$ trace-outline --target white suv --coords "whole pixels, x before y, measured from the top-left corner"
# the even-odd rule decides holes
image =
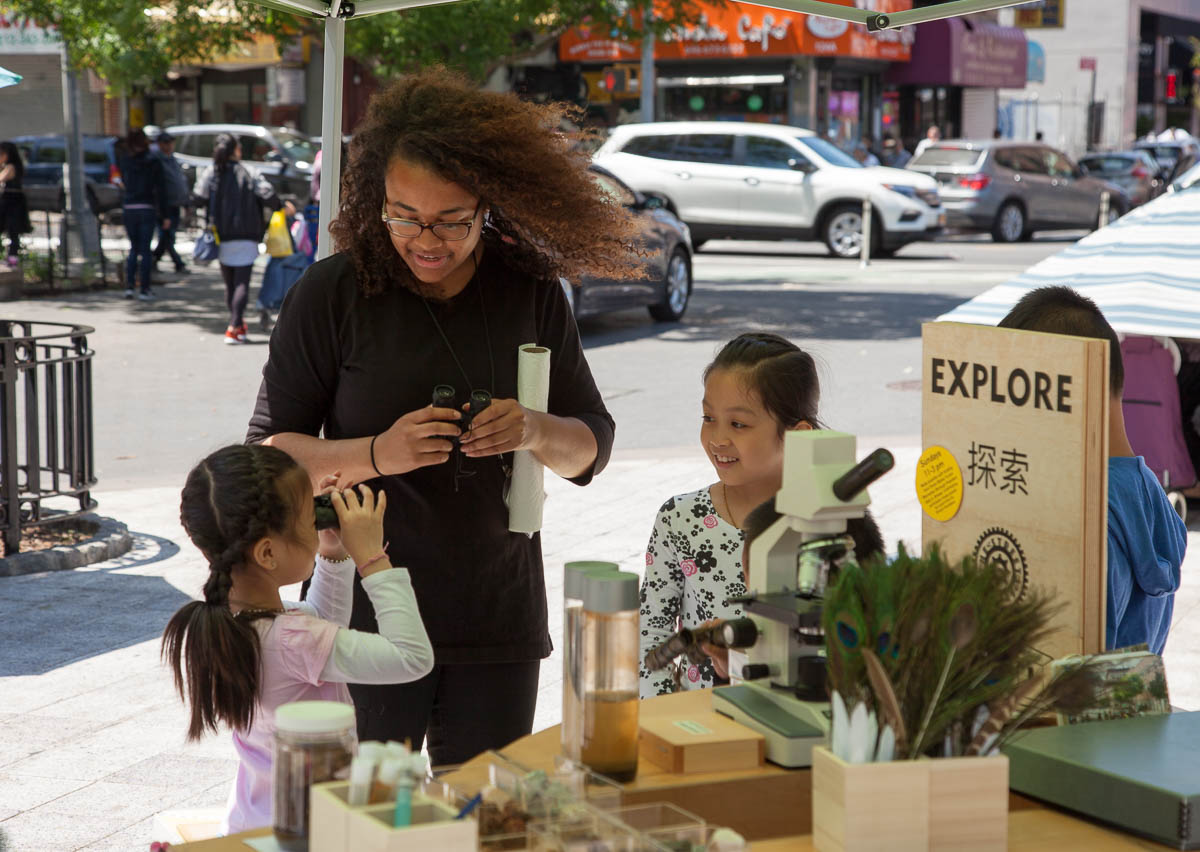
[[[845,258],[857,257],[861,248],[863,198],[870,197],[873,211],[872,255],[889,255],[909,242],[931,238],[944,228],[945,218],[935,180],[911,171],[881,167],[865,167],[826,140],[805,129],[777,125],[731,122],[668,122],[617,126],[594,157],[594,162],[611,171],[637,191],[662,195],[670,208],[690,227],[695,248],[710,239],[822,239],[833,255]]]

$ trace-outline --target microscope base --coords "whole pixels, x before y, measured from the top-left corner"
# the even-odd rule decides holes
[[[828,744],[830,725],[828,703],[804,702],[787,693],[754,683],[714,688],[712,698],[713,710],[763,734],[765,738],[765,757],[772,762],[788,768],[808,767],[812,765],[812,751],[814,747]]]

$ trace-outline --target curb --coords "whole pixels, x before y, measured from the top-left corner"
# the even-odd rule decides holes
[[[85,513],[80,518],[98,523],[100,528],[93,537],[75,545],[62,545],[47,549],[0,558],[0,577],[4,577],[77,568],[114,558],[128,552],[132,546],[132,538],[125,524],[110,518]]]

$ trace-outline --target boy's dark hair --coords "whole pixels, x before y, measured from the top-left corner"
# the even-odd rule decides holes
[[[228,601],[233,569],[241,567],[251,547],[265,535],[290,532],[297,512],[295,490],[288,487],[289,478],[298,483],[304,471],[289,455],[273,447],[234,445],[211,454],[190,472],[181,495],[181,525],[209,562],[211,571],[204,587],[204,601],[190,601],[173,616],[164,632],[160,653],[173,669],[176,688],[192,710],[187,738],[194,741],[223,721],[236,731],[250,728],[261,682],[259,635],[250,621],[272,614],[261,612],[233,615]]]
[[[862,519],[852,518],[847,523],[847,532],[855,541],[855,557],[859,564],[865,564],[868,559],[874,556],[883,556],[885,547],[882,533],[868,509]],[[749,556],[752,542],[764,532],[782,516],[775,508],[775,498],[771,498],[749,512],[742,524],[744,537],[743,558],[745,562],[744,569],[747,576],[749,571]]]
[[[1001,321],[998,327],[1106,340],[1110,343],[1110,392],[1115,397],[1120,397],[1124,383],[1123,361],[1118,337],[1094,301],[1065,286],[1049,286],[1035,289],[1025,294]]]
[[[780,433],[805,420],[815,429],[823,428],[817,418],[820,391],[816,365],[812,356],[781,336],[768,333],[745,333],[726,343],[702,375],[705,382],[716,369],[743,370],[748,387],[756,393],[766,410],[778,424]]]

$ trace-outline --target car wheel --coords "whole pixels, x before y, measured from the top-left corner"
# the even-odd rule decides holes
[[[1021,240],[1026,231],[1026,222],[1025,213],[1020,204],[1014,201],[1009,201],[1002,205],[997,215],[991,231],[994,242],[1011,243]]]
[[[560,281],[565,299],[572,315],[577,317],[577,296],[576,289],[566,278],[560,277]]]
[[[839,204],[827,215],[822,234],[826,246],[832,256],[848,259],[858,257],[863,251],[863,206],[859,204]],[[881,245],[882,239],[880,217],[876,216],[871,228],[871,251],[875,253]]]
[[[663,290],[663,301],[648,308],[652,317],[659,321],[678,321],[685,313],[692,289],[692,270],[686,251],[680,247],[676,247],[668,263]]]

